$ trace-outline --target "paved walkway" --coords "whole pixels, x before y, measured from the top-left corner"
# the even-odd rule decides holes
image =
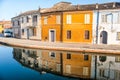
[[[53,42],[55,43],[50,42],[46,42],[31,40],[18,39],[12,38],[8,38],[0,37],[0,43],[3,44],[13,46],[22,47],[29,48],[40,49],[55,50],[69,51],[82,52],[87,52],[94,53],[92,52],[97,53],[101,53],[116,54],[120,54],[120,45],[104,45],[90,44],[76,43],[59,43],[55,42],[57,43]]]

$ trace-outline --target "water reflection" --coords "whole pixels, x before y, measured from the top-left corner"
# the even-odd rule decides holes
[[[25,66],[33,69],[38,71],[42,74],[45,74],[47,72],[64,76],[80,78],[87,79],[107,80],[109,79],[112,80],[119,80],[120,78],[120,68],[119,70],[120,64],[120,56],[111,56],[95,55],[84,53],[65,52],[53,51],[42,50],[38,50],[14,48],[13,50],[13,54],[14,58],[15,59],[20,63]]]

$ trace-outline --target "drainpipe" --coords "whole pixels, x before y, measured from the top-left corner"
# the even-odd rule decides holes
[[[98,44],[98,32],[99,20],[99,10],[97,10],[97,16],[96,29],[96,44]]]
[[[98,32],[99,20],[99,10],[97,10],[97,17],[96,30],[96,44],[98,44]],[[95,80],[97,80],[97,55],[95,55]]]
[[[100,5],[96,4],[97,16],[96,29],[96,44],[98,44],[98,32],[99,20],[99,6]],[[95,80],[97,80],[97,55],[95,55]]]
[[[63,74],[63,53],[60,53],[60,62],[61,66],[60,67],[60,72],[62,76]]]
[[[63,12],[61,12],[61,16],[60,29],[60,42],[63,42]]]

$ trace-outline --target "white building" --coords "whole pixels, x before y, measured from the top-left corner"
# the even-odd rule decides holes
[[[96,10],[94,10],[93,17],[93,43],[96,44],[96,43],[99,44],[120,44],[120,3],[115,3],[115,2],[113,3],[97,4],[96,6]]]
[[[14,17],[11,19],[13,32],[13,37],[16,38],[21,38],[21,31],[20,20],[19,16],[15,16],[17,17]]]
[[[13,28],[17,27],[19,25],[19,28],[20,32],[18,34],[20,35],[18,37],[24,39],[28,39],[41,40],[41,27],[40,23],[41,25],[40,20],[40,9],[38,10],[33,10],[22,13],[17,16],[13,18],[12,19],[12,23],[14,24],[16,21],[18,24],[18,25],[14,25],[13,24]],[[15,36],[16,38],[15,34],[16,36],[17,29],[16,32],[14,28],[14,38]],[[17,17],[18,20],[16,20]]]

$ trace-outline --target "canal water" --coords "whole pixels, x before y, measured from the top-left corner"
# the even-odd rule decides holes
[[[55,51],[41,50],[29,49],[12,47],[2,46],[0,46],[0,80],[91,80],[120,80],[120,55],[108,55],[97,53],[92,53],[78,52],[80,53],[72,52]]]

